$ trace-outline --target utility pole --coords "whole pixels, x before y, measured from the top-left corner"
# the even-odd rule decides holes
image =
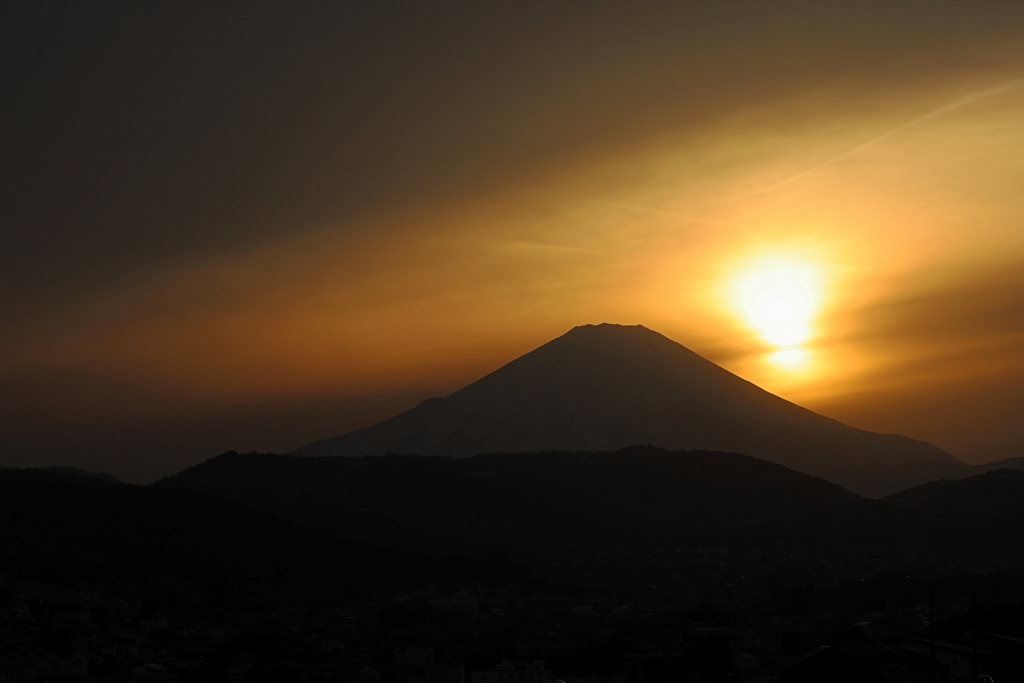
[[[972,666],[972,676],[977,677],[979,672],[978,657],[978,604],[977,593],[973,593],[972,600],[973,649]]]
[[[933,590],[929,590],[929,625],[930,647],[930,656],[929,683],[936,683],[935,651],[934,628],[934,601]]]

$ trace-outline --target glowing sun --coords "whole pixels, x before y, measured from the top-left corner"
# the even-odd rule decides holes
[[[783,355],[789,365],[803,355],[795,352],[813,336],[813,322],[820,306],[821,286],[818,269],[812,264],[782,258],[761,259],[747,266],[736,279],[736,289],[739,306],[746,321],[764,341],[787,353]]]

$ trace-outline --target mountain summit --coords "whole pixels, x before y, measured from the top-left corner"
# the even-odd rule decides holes
[[[914,460],[959,463],[954,457],[930,444],[896,435],[878,434],[853,428],[784,400],[731,373],[677,343],[645,327],[603,324],[580,326],[445,398],[428,399],[409,411],[374,426],[304,446],[293,453],[304,456],[345,456],[409,453],[457,457],[496,452],[603,451],[648,444],[672,450],[714,450],[749,454],[842,483],[866,468],[895,465]]]

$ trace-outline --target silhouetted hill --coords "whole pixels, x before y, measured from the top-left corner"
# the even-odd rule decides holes
[[[880,500],[865,499],[825,480],[760,459],[733,453],[670,451],[647,446],[595,453],[515,453],[456,458],[417,456],[302,458],[278,455],[225,453],[153,485],[224,497],[339,536],[435,552],[497,549],[529,557],[592,552],[647,552],[661,547],[733,545],[765,548],[780,543],[817,549],[950,556],[963,551],[992,558],[1024,553],[1024,536],[1011,531],[1024,521],[1024,473],[1002,470],[960,480],[929,483]]]
[[[886,465],[874,464],[848,473],[844,479],[844,484],[852,490],[869,497],[881,497],[934,481],[962,479],[998,469],[1018,469],[1020,465],[1020,458],[1009,458],[998,461],[976,465],[970,465],[960,462],[949,462],[921,459]]]
[[[912,540],[914,547],[943,551],[949,554],[960,552],[982,553],[988,555],[1004,551],[1008,554],[1019,553],[1024,543],[1024,472],[1019,470],[1001,469],[959,480],[935,481],[886,497],[884,503],[913,514],[917,521],[916,532]]]
[[[349,590],[394,589],[436,581],[506,580],[520,573],[499,554],[439,558],[450,550],[498,551],[555,561],[587,552],[639,554],[674,546],[791,547],[820,552],[836,551],[1015,561],[1024,549],[1024,472],[1002,470],[957,481],[934,482],[881,500],[866,500],[822,479],[748,456],[713,452],[669,452],[651,447],[637,447],[609,453],[556,453],[489,455],[460,459],[414,456],[304,459],[278,455],[226,453],[147,488],[40,470],[0,470],[0,573],[51,583],[105,583],[123,590],[160,585],[203,587],[228,579],[238,593],[314,601]],[[432,550],[434,557],[368,542]]]
[[[921,459],[955,464],[960,461],[932,445],[897,435],[883,435],[856,429],[809,411],[763,390],[644,326],[603,325],[578,327],[449,396],[425,401],[411,410],[375,426],[302,447],[294,454],[312,456],[382,455],[388,453],[458,456],[495,453],[566,451],[607,451],[644,443],[672,450],[708,450],[744,453],[837,481],[855,489],[867,468]]]
[[[266,454],[226,453],[160,482],[157,486],[178,488],[221,496],[345,535],[383,542],[402,542],[391,532],[396,526],[424,539],[457,539],[477,547],[494,547],[519,551],[642,550],[665,544],[763,544],[781,542],[821,544],[874,542],[880,508],[834,484],[761,459],[731,453],[668,451],[651,447],[634,447],[615,452],[581,453],[492,454],[461,459],[409,456],[350,458],[299,458]]]
[[[101,479],[113,483],[120,483],[120,480],[108,473],[98,473],[83,469],[65,466],[51,466],[43,469],[59,474],[74,475]]]
[[[339,539],[275,516],[222,499],[171,488],[133,486],[44,470],[0,470],[0,570],[5,574],[47,583],[106,583],[127,591],[140,586],[179,585],[203,586],[214,580],[226,580],[269,597],[287,592],[297,599],[303,591],[313,598],[351,587],[393,587],[420,583],[440,573],[451,574],[450,568],[416,553]],[[463,563],[462,571],[477,579],[471,561]]]

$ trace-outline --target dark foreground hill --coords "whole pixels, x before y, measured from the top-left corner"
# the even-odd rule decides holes
[[[226,453],[160,482],[160,486],[221,496],[342,535],[405,546],[411,538],[420,549],[497,548],[515,553],[644,552],[663,547],[710,545],[770,546],[778,543],[817,548],[839,548],[857,552],[913,552],[942,555],[964,551],[1000,556],[1024,549],[1024,538],[1006,539],[1004,531],[1024,520],[1016,495],[1024,501],[1024,475],[1005,470],[963,480],[930,485],[948,497],[963,497],[949,506],[924,486],[884,500],[864,499],[822,479],[745,455],[705,452],[671,452],[651,447],[636,447],[613,452],[484,455],[461,459],[413,456],[349,458],[302,458],[265,454]],[[987,500],[994,494],[978,482],[1000,482],[1001,507],[991,508]],[[980,525],[1001,530],[988,535],[971,531]]]
[[[817,414],[763,390],[644,326],[583,325],[519,358],[450,396],[430,400],[381,424],[297,449],[296,456],[353,456],[404,453],[461,457],[484,453],[567,451],[606,451],[647,443],[670,450],[714,450],[752,455],[839,482],[854,490],[875,469],[915,460],[955,464],[960,462],[933,445],[896,435],[868,433]]]
[[[439,574],[482,578],[472,562],[462,562],[457,572],[440,561],[409,551],[346,540],[303,527],[297,523],[220,498],[175,489],[131,486],[78,475],[36,470],[4,470],[0,472],[0,575],[51,584],[105,584],[127,593],[137,589],[205,590],[212,582],[231,585],[269,599],[287,594],[289,602],[301,601],[303,593],[313,600],[348,590],[394,589],[422,584]]]
[[[1021,458],[1008,458],[1002,460],[976,465],[971,465],[960,462],[946,462],[924,459],[917,459],[886,465],[868,465],[847,474],[844,483],[849,489],[869,497],[880,497],[892,494],[933,481],[963,479],[992,471],[1003,469],[1021,469]]]
[[[413,456],[305,459],[265,454],[225,454],[146,488],[36,470],[0,470],[0,574],[49,583],[99,583],[130,591],[134,587],[164,585],[201,587],[228,576],[235,585],[266,598],[305,593],[314,601],[339,591],[393,590],[439,581],[507,581],[515,570],[498,550],[528,560],[557,561],[589,554],[640,558],[670,548],[702,546],[802,550],[820,556],[838,552],[860,557],[909,556],[959,563],[969,561],[1020,564],[1024,553],[1024,472],[1003,469],[957,481],[934,482],[879,500],[864,499],[824,480],[744,455],[698,452],[669,452],[647,446],[614,452],[491,455],[462,459]],[[472,551],[453,560],[452,550]]]
[[[854,544],[869,541],[877,507],[832,483],[745,455],[696,452],[670,452],[650,447],[637,447],[609,453],[560,453],[485,455],[462,459],[410,456],[302,459],[270,454],[224,454],[160,482],[159,486],[176,488],[222,496],[343,535],[405,545],[402,538],[417,538],[421,548],[447,548],[462,542],[466,548],[500,548],[522,553],[574,553],[584,551],[644,551],[667,545],[790,543],[830,544],[838,533]]]
[[[838,528],[855,535],[862,516],[872,515],[867,502],[824,480],[762,460],[738,454],[667,451],[650,447],[635,447],[615,452],[587,453],[492,454],[460,459],[410,456],[351,458],[301,458],[264,454],[224,454],[163,481],[160,485],[219,495],[310,524],[320,524],[339,532],[388,543],[396,540],[382,520],[429,537],[458,540],[476,547],[499,547],[518,551],[559,552],[642,550],[664,545],[776,542],[828,542]]]
[[[1024,543],[1024,470],[1001,469],[959,480],[947,480],[932,482],[886,497],[884,503],[911,513],[919,522],[912,542],[915,547],[954,553],[968,553],[979,556],[1017,555]]]

